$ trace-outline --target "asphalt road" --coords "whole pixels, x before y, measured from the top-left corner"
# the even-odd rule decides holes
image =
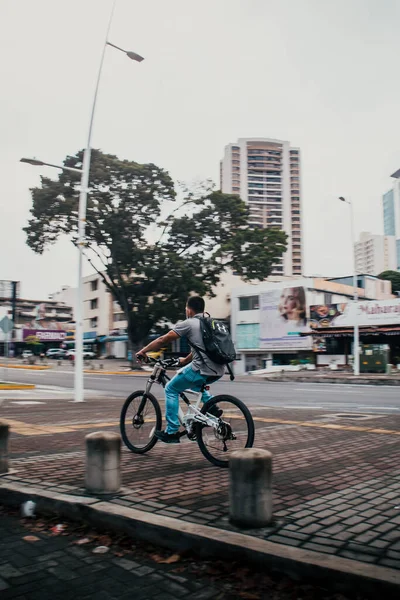
[[[268,406],[278,408],[309,408],[365,413],[400,414],[400,391],[398,387],[334,384],[251,381],[238,379],[232,383],[227,378],[211,386],[214,394],[222,393],[234,395],[242,399],[250,406]],[[70,365],[49,371],[34,371],[0,368],[0,379],[17,382],[34,383],[37,387],[35,391],[13,392],[0,392],[0,399],[3,397],[21,399],[29,397],[37,398],[42,394],[48,397],[52,395],[71,396],[74,382],[73,371]],[[85,390],[92,396],[97,394],[114,398],[122,398],[127,396],[133,391],[144,388],[147,377],[113,375],[85,374]],[[162,389],[156,384],[152,390],[158,398],[163,395]]]

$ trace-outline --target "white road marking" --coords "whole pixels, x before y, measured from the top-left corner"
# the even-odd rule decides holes
[[[295,388],[294,392],[295,391],[300,391],[318,393],[323,393],[327,391],[326,389],[322,389],[300,388]],[[364,393],[360,390],[356,390],[348,389],[346,391],[347,393],[356,394],[362,394]],[[337,390],[329,388],[329,393],[336,393],[343,394],[343,390]]]
[[[46,404],[45,402],[39,401],[30,401],[26,400],[28,401],[14,401],[10,402],[13,404],[20,405],[33,405],[42,404]]]
[[[111,381],[111,378],[102,377],[98,377],[89,375],[86,377],[94,380]]]
[[[325,407],[321,406],[317,406],[311,405],[305,406],[287,405],[289,406],[283,406],[284,409],[322,409]]]
[[[367,409],[386,410],[400,410],[399,408],[395,407],[376,406],[364,405],[360,405],[356,407],[362,409]]]

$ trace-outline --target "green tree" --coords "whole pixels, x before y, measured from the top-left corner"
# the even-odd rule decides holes
[[[392,293],[394,294],[399,291],[400,291],[400,272],[392,270],[382,272],[378,277],[379,279],[391,281],[392,285]]]
[[[196,191],[186,191],[183,202],[177,203],[173,182],[167,172],[153,164],[140,164],[128,161],[94,150],[92,154],[86,229],[86,256],[124,312],[128,322],[128,336],[135,350],[156,326],[165,327],[167,322],[175,322],[182,317],[186,298],[190,292],[212,296],[212,289],[218,282],[222,273],[228,269],[235,271],[245,280],[262,280],[269,275],[286,248],[286,234],[278,229],[251,228],[248,224],[248,208],[238,196],[225,194],[205,186]],[[33,203],[30,220],[24,230],[27,235],[27,245],[40,254],[65,233],[76,243],[78,219],[79,175],[64,170],[55,181],[42,176],[41,186],[31,189]],[[67,166],[81,167],[82,151],[75,156],[68,156],[63,163]]]
[[[32,335],[25,337],[25,344],[28,345],[28,349],[30,349],[33,353],[34,354],[39,354],[43,348],[43,345],[37,337],[33,335]]]

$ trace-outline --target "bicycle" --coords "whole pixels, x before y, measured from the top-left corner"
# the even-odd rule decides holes
[[[232,451],[253,446],[255,433],[253,419],[249,410],[241,400],[229,395],[218,395],[213,397],[200,407],[203,392],[209,389],[209,384],[205,383],[199,392],[188,389],[181,393],[180,397],[187,406],[186,414],[179,406],[179,420],[184,429],[180,433],[181,437],[186,436],[192,441],[197,441],[200,450],[206,459],[216,466],[226,468],[229,464],[229,455]],[[120,423],[121,436],[128,449],[137,454],[144,454],[153,448],[158,440],[155,436],[155,430],[161,430],[162,424],[162,415],[159,402],[151,392],[152,386],[156,383],[164,387],[170,379],[166,372],[172,365],[170,360],[150,359],[149,362],[154,364],[154,368],[147,382],[146,389],[133,392],[126,400],[121,410]],[[192,395],[197,398],[194,403],[189,402],[188,395]]]

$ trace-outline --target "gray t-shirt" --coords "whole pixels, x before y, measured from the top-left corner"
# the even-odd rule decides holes
[[[193,317],[181,322],[174,326],[173,330],[181,337],[185,336],[188,338],[189,344],[191,343],[203,350],[204,346],[200,326],[200,319]],[[192,367],[194,371],[200,371],[201,374],[209,376],[223,376],[225,371],[225,366],[217,364],[209,359],[206,354],[198,352],[195,348],[191,347],[193,355]]]

